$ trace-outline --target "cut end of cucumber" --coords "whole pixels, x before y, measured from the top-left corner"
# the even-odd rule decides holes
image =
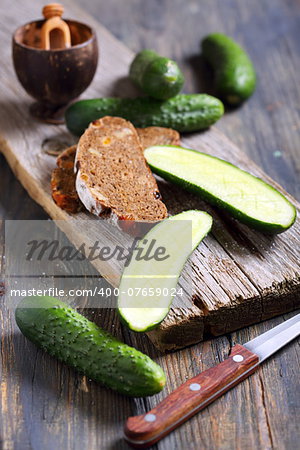
[[[169,308],[146,308],[142,306],[137,307],[125,308],[120,307],[119,312],[121,319],[126,325],[130,329],[136,332],[145,332],[150,331],[158,326],[163,320],[169,312]],[[141,300],[145,303],[145,298]]]
[[[166,179],[174,182],[193,192],[198,193],[206,200],[217,206],[226,210],[239,220],[257,229],[268,232],[281,232],[286,230],[294,223],[296,216],[296,209],[287,198],[273,187],[262,180],[221,159],[194,150],[171,146],[154,146],[146,149],[144,153],[147,161],[153,171]]]
[[[118,300],[118,310],[121,318],[130,329],[139,332],[149,331],[159,325],[168,313],[173,299],[176,295],[180,295],[177,289],[177,282],[183,267],[188,257],[210,230],[212,225],[212,217],[205,212],[190,210],[166,219],[151,229],[143,239],[150,243],[155,242],[155,248],[165,248],[168,256],[165,260],[132,260],[128,267],[124,270],[119,288],[120,294]]]

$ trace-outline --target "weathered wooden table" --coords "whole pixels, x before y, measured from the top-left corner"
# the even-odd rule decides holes
[[[221,31],[236,37],[249,50],[258,72],[259,79],[256,93],[241,109],[229,111],[217,126],[224,132],[294,196],[300,199],[300,122],[299,118],[300,28],[300,3],[284,0],[253,0],[249,2],[233,0],[227,2],[180,0],[136,0],[101,2],[92,0],[83,6],[133,50],[150,47],[179,60],[185,72],[187,92],[210,91],[204,65],[199,55],[200,38],[211,31]],[[168,381],[164,393],[145,400],[127,399],[90,382],[34,347],[18,333],[11,313],[1,304],[0,314],[1,342],[0,442],[3,449],[120,449],[129,447],[122,439],[122,427],[127,416],[144,412],[182,382],[226,357],[232,345],[246,341],[288,318],[291,314],[167,355],[161,355],[154,348],[146,336],[135,336],[120,326],[116,317],[110,310],[103,310],[97,322],[159,361],[167,373]],[[194,449],[297,449],[300,436],[299,340],[293,342],[264,364],[257,373],[213,404],[156,446],[161,449],[189,448]],[[1,155],[0,180],[0,206],[2,219],[45,219],[46,215],[28,196],[13,176],[5,161]],[[32,16],[23,18],[22,4],[18,5],[21,23],[40,14],[32,1]],[[74,2],[67,1],[67,12],[74,18],[79,12]],[[2,32],[13,33],[8,22],[1,24]]]

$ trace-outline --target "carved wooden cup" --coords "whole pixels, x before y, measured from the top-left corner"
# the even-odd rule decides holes
[[[46,21],[41,20],[28,23],[18,28],[13,35],[13,57],[14,67],[18,78],[26,92],[38,101],[29,108],[34,116],[51,123],[62,123],[64,110],[68,103],[79,96],[89,85],[94,77],[98,60],[98,49],[96,35],[92,28],[82,23],[71,20],[64,20],[70,29],[71,44],[69,48],[52,48],[48,50],[41,48],[41,30]],[[57,42],[57,36],[53,35],[53,40]]]

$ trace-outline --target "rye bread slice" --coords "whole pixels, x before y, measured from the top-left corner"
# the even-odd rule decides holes
[[[159,127],[148,127],[144,128],[137,128],[136,130],[140,139],[143,150],[151,146],[158,145],[169,145],[180,146],[180,136],[178,132],[174,130],[169,128]]]
[[[113,218],[121,220],[143,221],[152,222],[167,218],[167,210],[161,198],[156,181],[144,157],[142,147],[136,130],[131,123],[122,118],[106,116],[91,123],[89,127],[81,137],[78,143],[75,162],[76,182],[76,189],[79,197],[86,209],[96,215],[100,215],[105,212],[110,212]]]
[[[51,180],[52,196],[56,204],[67,211],[74,213],[81,210],[83,206],[78,196],[75,186],[75,181],[76,177],[74,173],[74,164],[76,153],[77,145],[73,145],[62,152],[57,159],[57,167],[62,170],[54,169]],[[146,128],[137,128],[136,130],[143,148],[144,149],[154,145],[180,145],[180,136],[178,132],[172,129],[160,127],[148,127]]]
[[[79,198],[75,187],[74,164],[74,159],[73,161],[73,168],[69,169],[61,168],[57,168],[52,171],[51,182],[52,197],[55,203],[63,209],[71,213],[75,213],[81,210],[83,206]]]
[[[75,161],[77,145],[73,145],[73,146],[67,148],[58,156],[56,161],[57,167],[64,169],[69,169],[73,171],[74,174],[74,161]],[[74,178],[75,180],[75,175]]]

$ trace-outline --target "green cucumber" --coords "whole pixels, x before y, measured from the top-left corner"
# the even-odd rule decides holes
[[[107,386],[123,394],[131,396],[145,396],[152,395],[162,390],[165,383],[165,376],[161,368],[147,356],[119,341],[64,303],[52,297],[27,297],[22,300],[18,306],[15,313],[16,321],[21,331],[28,339],[60,360],[84,374],[88,377]]]
[[[181,91],[184,81],[184,77],[176,62],[166,57],[162,57],[152,50],[145,49],[138,53],[132,62],[130,68],[130,77],[135,83],[139,87],[148,95],[156,99],[165,100],[177,95]]]
[[[262,180],[221,159],[194,150],[171,146],[153,146],[145,150],[144,154],[149,165],[153,171],[167,180],[183,186],[188,190],[199,194],[210,203],[226,210],[239,220],[259,230],[270,232],[281,232],[286,230],[294,223],[296,216],[296,209],[280,192]]]
[[[190,210],[164,220],[152,228],[139,243],[137,249],[142,248],[147,240],[149,248],[154,243],[153,251],[161,247],[166,250],[165,259],[148,260],[139,258],[133,259],[123,272],[119,288],[118,309],[121,318],[130,329],[139,332],[148,331],[156,327],[168,314],[172,301],[177,291],[177,282],[184,265],[189,256],[211,229],[212,223],[212,217],[205,212]],[[142,257],[147,251],[147,247],[143,248]]]
[[[224,107],[220,100],[205,94],[200,94],[184,95],[182,94],[165,101],[160,101],[150,98],[121,99],[119,98],[104,98],[88,100],[81,100],[71,105],[67,110],[65,116],[67,128],[76,135],[80,136],[88,126],[90,122],[105,116],[119,116],[132,122],[134,126],[143,128],[150,126],[158,126],[172,128],[180,132],[188,132],[195,131],[207,128],[218,120],[224,114]]]
[[[207,36],[202,42],[202,54],[212,67],[214,71],[216,93],[225,101],[232,105],[237,105],[251,96],[255,89],[256,83],[256,74],[252,63],[246,52],[231,38],[221,33],[215,33]]]

